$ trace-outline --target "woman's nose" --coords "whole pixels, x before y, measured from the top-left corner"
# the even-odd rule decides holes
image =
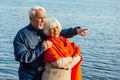
[[[54,31],[57,32],[57,29],[55,27]]]

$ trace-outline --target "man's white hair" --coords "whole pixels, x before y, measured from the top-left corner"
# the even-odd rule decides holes
[[[50,33],[49,32],[50,29],[57,27],[59,27],[59,28],[61,32],[62,28],[61,25],[57,19],[53,18],[49,19],[48,19],[45,24],[43,30],[45,35],[48,36],[49,36]]]
[[[41,10],[46,13],[46,11],[43,7],[37,6],[33,6],[29,11],[29,17],[31,17],[31,18],[35,16],[36,14],[36,10]]]

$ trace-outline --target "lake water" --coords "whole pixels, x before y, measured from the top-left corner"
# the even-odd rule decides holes
[[[18,80],[18,76],[17,72],[19,64],[19,63],[15,61],[13,53],[13,45],[12,43],[15,36],[18,30],[25,26],[29,24],[28,11],[32,6],[36,6],[37,5],[41,6],[45,8],[47,12],[47,18],[54,17],[55,17],[59,20],[63,27],[64,28],[74,27],[78,25],[79,25],[84,28],[88,28],[89,30],[89,35],[85,38],[77,35],[69,40],[74,41],[81,47],[82,51],[81,55],[82,54],[84,58],[83,63],[82,61],[83,80],[120,80],[120,28],[120,0],[0,0],[0,80]]]

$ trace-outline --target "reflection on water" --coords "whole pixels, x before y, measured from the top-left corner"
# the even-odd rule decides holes
[[[47,11],[47,17],[56,17],[61,23],[63,27],[64,28],[73,27],[77,25],[80,25],[89,29],[89,35],[85,38],[83,38],[79,36],[75,36],[75,37],[69,40],[74,41],[81,47],[82,51],[82,54],[84,58],[82,65],[83,75],[83,80],[120,80],[120,62],[119,64],[120,56],[120,26],[119,28],[120,22],[120,1],[118,0],[104,0],[100,1],[94,0],[76,0],[72,1],[68,0],[62,0],[58,1],[54,0],[51,1],[47,0],[35,0],[37,1],[31,0],[20,1],[12,0],[1,0],[0,7],[0,80],[17,80],[18,78],[17,70],[18,70],[19,63],[15,61],[13,53],[13,46],[12,42],[15,35],[19,29],[23,27],[29,23],[28,15],[27,13],[30,7],[36,5],[44,6]]]

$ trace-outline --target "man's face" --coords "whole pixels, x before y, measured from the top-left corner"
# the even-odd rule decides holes
[[[32,25],[33,25],[35,29],[40,30],[38,29],[43,29],[43,27],[46,21],[46,13],[44,11],[40,10],[36,10],[36,13],[34,17],[29,19],[31,20],[30,21]]]

